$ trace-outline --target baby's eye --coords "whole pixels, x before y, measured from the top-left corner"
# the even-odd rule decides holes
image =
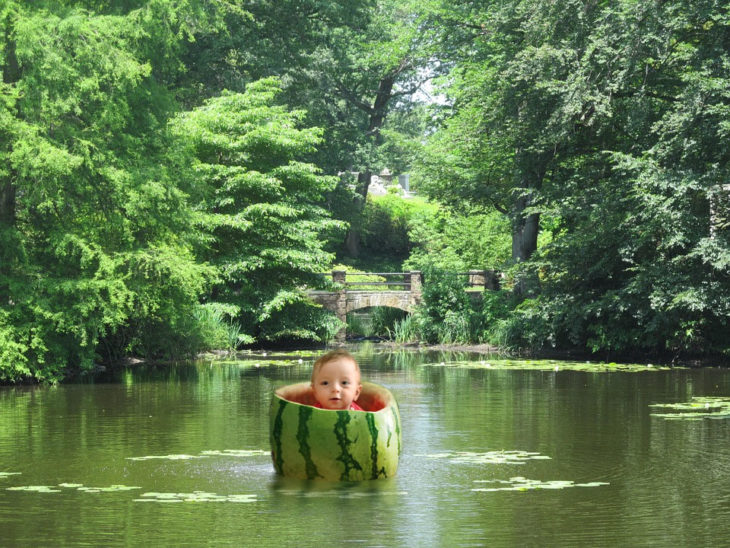
[[[341,383],[344,385],[348,385],[349,383],[350,382],[346,380]]]
[[[320,384],[324,386],[328,385],[328,381],[322,381]]]

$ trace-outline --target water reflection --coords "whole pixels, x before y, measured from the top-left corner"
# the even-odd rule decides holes
[[[466,354],[391,352],[371,344],[357,353],[365,379],[387,386],[398,400],[402,416],[404,452],[395,479],[343,484],[292,480],[275,476],[268,452],[268,405],[274,388],[309,378],[313,354],[252,354],[241,360],[210,360],[167,367],[136,367],[98,382],[47,387],[0,388],[0,516],[4,544],[19,545],[90,544],[96,545],[185,544],[237,544],[318,546],[323,543],[395,546],[512,545],[719,545],[730,536],[730,497],[726,488],[730,479],[730,420],[669,421],[653,415],[652,404],[687,402],[698,396],[730,396],[730,372],[718,369],[623,372],[570,370],[570,364],[520,364],[520,369],[482,364],[483,357]],[[484,487],[523,485],[524,491],[485,491]],[[50,489],[9,489],[36,486]]]

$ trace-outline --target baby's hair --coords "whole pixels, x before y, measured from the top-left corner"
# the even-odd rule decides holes
[[[344,349],[336,349],[324,354],[315,361],[312,372],[311,381],[314,382],[316,375],[323,365],[341,358],[344,358],[352,361],[359,376],[360,373],[360,369],[357,362],[351,353]]]

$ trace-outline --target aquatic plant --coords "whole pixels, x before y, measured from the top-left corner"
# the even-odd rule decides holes
[[[536,452],[531,452],[516,450],[498,450],[500,451],[476,452],[459,451],[455,452],[445,452],[422,455],[428,458],[435,459],[445,459],[455,463],[482,464],[513,464],[520,465],[529,460],[550,460],[549,456],[542,455]]]
[[[153,502],[170,503],[193,502],[225,502],[248,503],[257,501],[257,495],[253,494],[238,494],[222,495],[201,491],[195,491],[191,493],[175,493],[153,492],[143,493],[140,498],[133,500],[136,502]]]
[[[22,473],[18,472],[0,472],[0,479],[2,479],[6,478],[10,476],[16,475],[20,475]]]
[[[706,418],[711,419],[721,419],[730,418],[730,397],[720,397],[698,396],[692,398],[689,402],[667,403],[661,403],[651,404],[650,407],[654,409],[664,409],[669,411],[664,413],[652,413],[651,416],[662,418],[669,420],[701,420]]]
[[[528,479],[523,477],[513,477],[508,480],[475,480],[475,483],[488,483],[501,485],[498,487],[488,487],[472,488],[471,490],[477,492],[516,491],[525,491],[541,489],[548,490],[553,490],[577,487],[594,487],[610,485],[608,482],[598,482],[576,483],[566,480],[555,480],[545,481]]]
[[[56,486],[36,485],[29,485],[27,486],[21,486],[9,487],[5,489],[8,491],[22,491],[44,493],[57,493],[62,491],[54,487]]]

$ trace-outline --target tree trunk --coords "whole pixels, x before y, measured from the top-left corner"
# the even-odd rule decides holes
[[[370,182],[372,174],[369,170],[363,173],[358,173],[358,180],[356,186],[356,208],[355,217],[351,221],[350,227],[346,234],[344,244],[346,253],[350,257],[355,258],[359,257],[360,251],[360,233],[361,217],[366,201]]]
[[[515,206],[515,216],[512,228],[512,258],[515,263],[524,262],[530,258],[537,248],[537,239],[539,231],[539,214],[535,213],[525,214],[525,210],[528,205],[528,199],[524,197],[518,200]]]
[[[512,216],[512,259],[515,264],[528,261],[537,248],[537,240],[539,232],[539,225],[540,217],[539,213],[526,212],[533,204],[534,192],[542,186],[543,174],[535,174],[534,179],[524,176],[518,189],[521,193],[513,205]],[[514,288],[515,294],[526,297],[536,294],[539,289],[539,281],[536,276],[528,271],[523,271],[518,274]]]
[[[376,147],[382,143],[383,139],[380,131],[386,119],[388,104],[393,95],[393,87],[400,70],[387,75],[380,80],[374,101],[372,106],[363,106],[368,114],[368,121],[367,136],[371,138]],[[365,206],[370,182],[372,175],[372,166],[368,165],[364,171],[358,174],[357,190],[359,203],[356,208],[355,217],[351,221],[351,225],[346,235],[344,243],[345,250],[348,256],[356,258],[360,255],[360,228],[362,213]]]
[[[16,202],[15,198],[16,192],[15,185],[9,180],[4,182],[0,182],[0,228],[9,228],[15,226],[15,218]]]

